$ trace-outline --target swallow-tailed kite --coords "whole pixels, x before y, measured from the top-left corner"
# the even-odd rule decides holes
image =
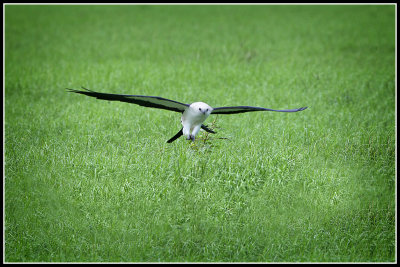
[[[142,106],[168,110],[182,113],[181,122],[183,127],[177,134],[167,141],[168,144],[174,141],[182,135],[186,136],[187,140],[192,140],[193,142],[201,127],[205,131],[212,133],[216,133],[202,124],[210,114],[234,114],[247,112],[260,111],[292,112],[297,112],[305,109],[308,107],[304,107],[296,109],[276,110],[259,107],[245,106],[219,107],[214,108],[203,102],[195,102],[190,104],[186,104],[156,96],[129,95],[104,93],[96,92],[82,87],[85,91],[66,88],[70,92],[82,94],[104,100],[126,102],[136,104]]]

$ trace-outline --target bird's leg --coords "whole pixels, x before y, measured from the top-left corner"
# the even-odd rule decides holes
[[[183,127],[182,131],[184,136],[185,136],[187,140],[191,140],[192,138],[191,139],[190,129],[190,125],[186,123],[182,123]]]
[[[191,138],[189,139],[193,141],[195,140],[195,136],[197,135],[200,130],[202,124],[201,124],[194,126],[191,134],[189,137]]]
[[[197,135],[200,130],[201,126],[201,124],[198,125],[194,126],[196,127],[193,127],[192,135],[195,136]]]

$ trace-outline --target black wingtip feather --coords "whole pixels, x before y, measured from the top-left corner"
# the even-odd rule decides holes
[[[78,92],[78,90],[69,88],[64,88],[69,92],[76,92],[74,93]]]
[[[91,92],[95,92],[82,86],[80,87],[85,90]]]
[[[65,88],[68,92],[81,93],[85,91],[76,90],[78,89]],[[95,92],[82,86],[81,87],[82,89],[87,91],[90,92]]]

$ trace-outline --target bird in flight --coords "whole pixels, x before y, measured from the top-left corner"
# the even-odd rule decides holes
[[[155,96],[130,95],[120,94],[102,93],[93,91],[86,88],[82,87],[83,90],[79,90],[66,88],[68,91],[93,97],[103,100],[127,102],[147,107],[169,110],[172,111],[182,113],[181,119],[182,129],[170,139],[166,143],[171,143],[181,136],[183,135],[187,138],[185,139],[194,141],[196,136],[201,129],[211,133],[216,133],[203,124],[203,123],[210,114],[235,114],[248,112],[261,111],[290,112],[298,112],[306,109],[308,107],[304,107],[296,109],[292,109],[278,110],[259,107],[245,106],[218,107],[214,108],[203,102],[196,102],[189,104],[182,103],[164,98]]]

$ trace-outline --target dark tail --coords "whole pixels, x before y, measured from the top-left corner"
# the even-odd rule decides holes
[[[179,132],[166,142],[169,143],[171,143],[177,139],[181,136],[183,135],[183,127]]]

